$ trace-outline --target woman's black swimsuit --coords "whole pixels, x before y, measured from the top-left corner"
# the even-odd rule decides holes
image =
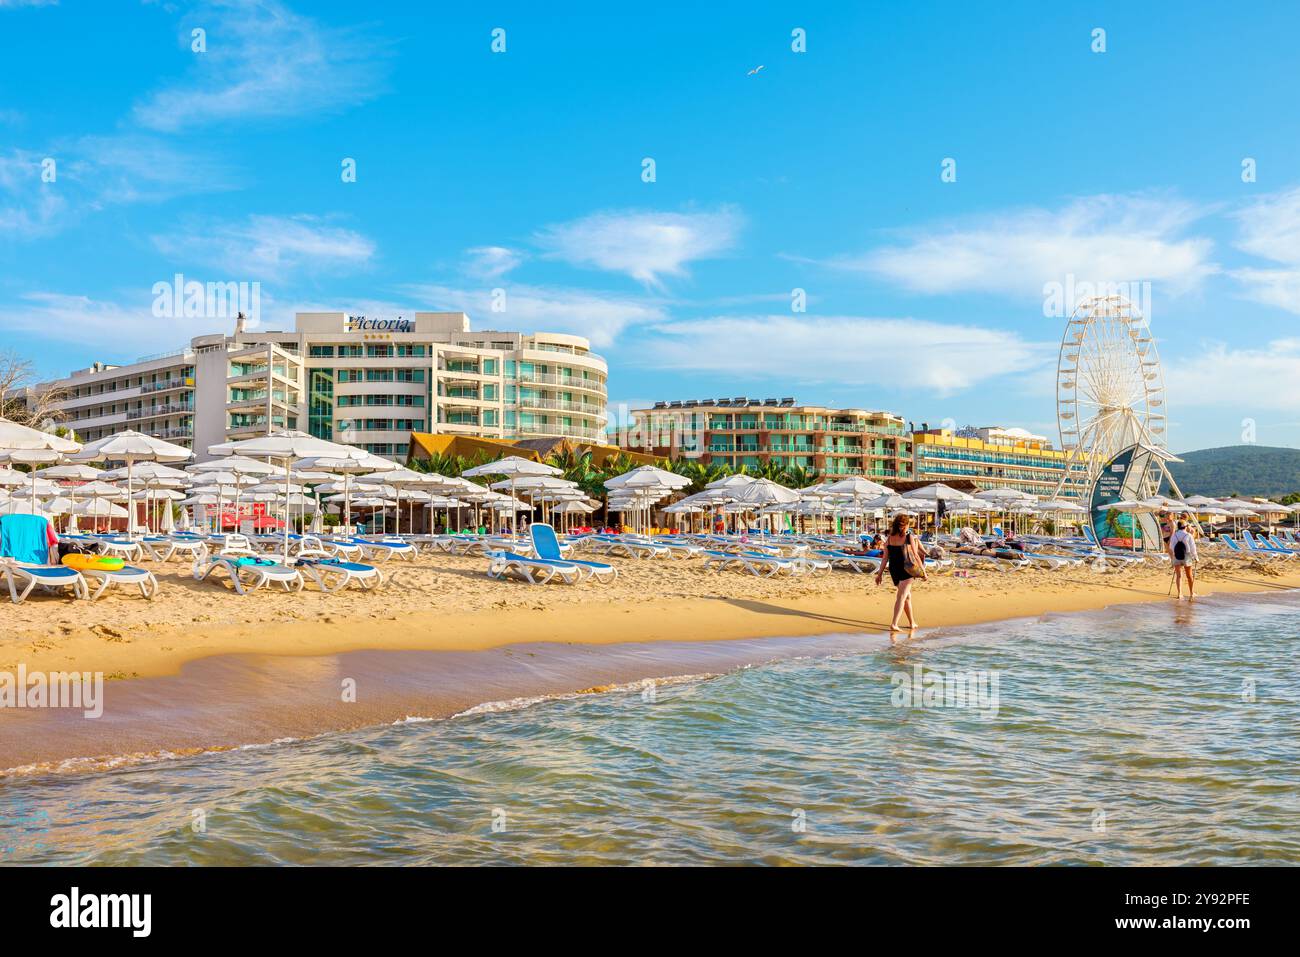
[[[905,540],[905,545],[887,544],[889,574],[896,587],[903,581],[913,577],[906,570],[905,547],[910,543],[911,539],[910,533]]]

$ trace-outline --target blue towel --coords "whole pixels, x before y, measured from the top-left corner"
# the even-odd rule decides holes
[[[0,515],[0,556],[32,564],[46,565],[49,561],[50,547],[48,543],[47,521],[44,517],[28,514]]]

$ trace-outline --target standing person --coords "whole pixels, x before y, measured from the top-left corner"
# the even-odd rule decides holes
[[[875,578],[877,584],[881,584],[887,563],[889,572],[896,589],[896,593],[890,632],[900,631],[899,618],[905,611],[909,624],[909,630],[915,630],[917,626],[912,609],[911,592],[914,577],[907,566],[923,570],[923,558],[917,537],[910,532],[910,515],[900,514],[893,518],[886,540],[881,563]]]
[[[1180,600],[1182,596],[1182,577],[1186,577],[1189,600],[1194,599],[1194,584],[1193,565],[1198,559],[1198,554],[1195,536],[1188,531],[1186,522],[1179,520],[1176,530],[1172,533],[1168,542],[1168,553],[1170,557],[1177,593],[1176,598]]]

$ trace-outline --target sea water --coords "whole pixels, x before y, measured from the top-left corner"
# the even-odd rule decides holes
[[[101,772],[8,779],[0,785],[0,863],[187,864],[1231,864],[1300,862],[1300,641],[1300,597],[1286,595],[1150,605],[931,633],[881,651],[778,660],[724,673],[637,684],[602,693],[487,704],[450,719],[420,720],[223,753],[204,754]]]

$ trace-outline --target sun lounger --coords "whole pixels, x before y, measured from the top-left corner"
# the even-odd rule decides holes
[[[373,565],[345,561],[335,558],[300,557],[295,560],[295,568],[316,584],[321,592],[332,592],[342,590],[354,582],[358,584],[362,590],[373,590],[382,586],[384,581],[381,571]]]
[[[545,584],[557,578],[566,583],[573,584],[581,580],[583,576],[578,564],[568,561],[557,561],[533,558],[506,551],[491,551],[487,553],[490,561],[487,573],[492,578],[501,578],[508,574],[512,574],[522,578],[530,584]]]
[[[207,555],[209,549],[207,542],[199,538],[181,537],[167,537],[154,539],[145,539],[142,543],[153,559],[160,563],[165,563],[175,556],[179,555],[191,561]]]
[[[1258,539],[1248,530],[1243,530],[1242,535],[1243,539],[1252,551],[1271,554],[1288,559],[1293,559],[1297,557],[1295,552],[1262,539]]]
[[[1231,553],[1241,557],[1252,558],[1267,561],[1279,560],[1284,557],[1282,553],[1277,551],[1256,549],[1247,544],[1240,544],[1227,535],[1222,534],[1217,537],[1222,545],[1227,547]]]
[[[113,570],[89,568],[80,569],[81,575],[89,581],[98,581],[98,586],[89,597],[92,601],[98,599],[111,585],[138,586],[142,596],[147,599],[151,599],[157,594],[158,582],[154,574],[146,569],[130,566],[124,566]]]
[[[365,554],[370,558],[385,562],[393,558],[400,558],[414,563],[418,555],[418,549],[413,545],[399,539],[381,539],[377,540],[357,539],[356,542],[360,544]]]
[[[850,570],[857,573],[871,573],[876,571],[879,566],[879,560],[863,555],[856,555],[834,549],[813,549],[812,556],[828,561],[833,568],[841,568]]]
[[[601,583],[611,583],[617,576],[617,569],[606,563],[564,558],[561,553],[560,546],[553,527],[545,523],[533,523],[529,528],[533,551],[538,560],[563,561],[578,567],[584,580],[594,579]]]
[[[126,561],[141,561],[144,557],[144,551],[141,542],[127,539],[113,538],[97,538],[94,543],[101,554],[122,558]]]
[[[0,571],[5,577],[12,602],[16,604],[24,602],[37,587],[51,591],[71,587],[75,598],[87,598],[89,594],[86,581],[77,570],[60,565],[33,565],[0,558]]]
[[[272,583],[282,584],[286,591],[301,591],[305,583],[299,570],[269,560],[247,555],[227,554],[210,555],[206,559],[196,560],[193,567],[193,576],[196,581],[203,581],[218,571],[224,572],[230,580],[233,588],[238,594],[243,595]]]
[[[591,537],[589,548],[597,551],[635,559],[652,558],[666,558],[670,556],[670,551],[666,546],[650,541],[628,536],[597,535]]]

